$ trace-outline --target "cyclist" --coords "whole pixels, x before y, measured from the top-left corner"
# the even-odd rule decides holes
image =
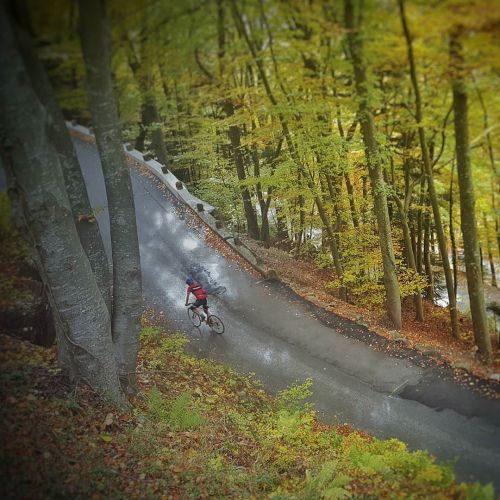
[[[191,305],[190,309],[194,310],[202,306],[204,313],[203,312],[200,314],[202,321],[205,321],[208,316],[208,308],[207,299],[208,295],[202,285],[196,281],[191,277],[186,278],[186,284],[188,285],[185,304],[186,306],[188,305],[189,297],[191,293],[195,296],[195,302]]]

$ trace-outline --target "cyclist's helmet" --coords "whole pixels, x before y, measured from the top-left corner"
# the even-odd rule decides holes
[[[186,280],[186,284],[189,285],[191,285],[194,281],[192,277],[188,277]]]

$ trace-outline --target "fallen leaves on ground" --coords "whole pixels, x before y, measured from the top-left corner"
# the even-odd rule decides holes
[[[479,392],[489,398],[500,399],[500,382],[487,379],[491,373],[500,373],[500,350],[494,345],[495,354],[494,361],[490,366],[486,366],[476,357],[471,320],[464,316],[460,316],[461,339],[452,338],[449,317],[447,310],[424,300],[424,322],[416,321],[412,300],[406,300],[403,304],[403,328],[398,332],[406,345],[399,340],[395,341],[383,315],[380,311],[361,308],[338,299],[326,285],[334,278],[329,270],[318,269],[313,262],[295,257],[280,249],[273,247],[267,249],[257,241],[246,238],[244,243],[271,268],[275,269],[283,282],[287,284],[298,294],[314,304],[340,316],[366,326],[373,332],[389,341],[379,345],[376,341],[372,343],[372,347],[392,351],[406,351],[416,347],[427,356],[432,356],[434,365],[446,365],[453,370],[453,375],[459,383]]]

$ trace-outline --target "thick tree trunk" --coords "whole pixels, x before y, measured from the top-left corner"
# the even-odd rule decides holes
[[[369,104],[369,90],[363,58],[363,49],[362,40],[358,32],[360,22],[359,15],[353,4],[353,0],[345,0],[345,23],[348,30],[347,39],[354,72],[356,91],[359,102],[359,117],[365,148],[368,169],[372,186],[375,214],[377,219],[380,245],[382,255],[384,272],[384,281],[387,299],[387,309],[389,317],[396,328],[400,328],[402,324],[400,291],[397,276],[385,186],[380,158],[380,151],[375,136],[375,126]]]
[[[80,32],[86,70],[89,102],[97,144],[103,169],[108,203],[112,249],[113,277],[113,307],[112,324],[113,338],[122,384],[127,391],[134,391],[136,362],[139,342],[140,323],[142,304],[142,290],[140,261],[134,202],[130,174],[124,154],[118,116],[113,94],[110,69],[111,48],[104,2],[100,0],[80,0]]]
[[[82,246],[90,262],[103,297],[109,310],[111,311],[111,276],[109,264],[99,230],[97,221],[93,215],[93,211],[88,196],[86,187],[75,150],[69,135],[62,112],[59,107],[51,84],[44,68],[37,56],[30,34],[29,27],[20,23],[27,22],[26,12],[19,12],[17,28],[18,42],[34,89],[41,103],[50,116],[49,125],[50,140],[57,151],[61,165],[74,220]],[[18,3],[17,7],[23,4]]]
[[[435,189],[431,162],[424,128],[422,124],[422,108],[421,99],[416,70],[411,37],[407,24],[404,6],[404,0],[398,0],[400,15],[407,46],[409,65],[412,84],[415,96],[415,107],[418,132],[422,155],[422,159],[427,180],[430,200],[433,212],[438,244],[444,272],[449,302],[449,307],[452,333],[454,337],[459,337],[458,316],[456,306],[456,300],[454,294],[454,288],[453,277],[448,257],[448,253],[446,237],[441,219],[437,194]]]
[[[452,75],[453,102],[455,137],[455,147],[457,162],[457,168],[460,191],[461,223],[468,290],[475,340],[479,350],[479,355],[487,362],[491,362],[492,356],[492,351],[485,306],[483,286],[481,273],[482,265],[480,261],[475,212],[475,199],[470,158],[468,127],[468,98],[464,78],[464,64],[461,45],[458,34],[452,33],[450,39],[450,59]]]
[[[108,398],[118,405],[126,408],[128,404],[120,387],[111,336],[109,312],[99,290],[94,274],[82,247],[76,230],[68,197],[65,189],[59,156],[49,139],[51,118],[39,101],[33,89],[16,42],[12,28],[9,24],[4,1],[0,5],[0,119],[0,132],[2,153],[8,173],[10,185],[14,187],[10,192],[23,218],[21,222],[27,229],[42,279],[47,286],[52,307],[56,314],[58,343],[72,376],[85,381],[100,394]]]

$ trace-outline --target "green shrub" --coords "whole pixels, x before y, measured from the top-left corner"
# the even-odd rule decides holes
[[[311,411],[311,405],[304,405],[303,401],[312,395],[312,379],[308,378],[301,384],[294,384],[290,387],[278,393],[277,400],[278,408],[293,412],[303,409],[306,411]]]

